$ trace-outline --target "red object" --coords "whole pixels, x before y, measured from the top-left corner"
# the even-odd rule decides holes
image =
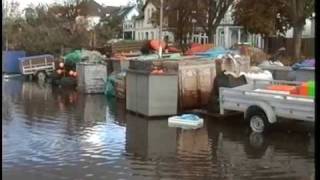
[[[270,85],[272,86],[268,86],[267,89],[270,90],[280,91],[289,92],[291,94],[297,94],[298,90],[299,89],[295,86],[283,85]]]
[[[74,72],[73,75],[75,78],[77,76],[77,72]]]
[[[163,41],[161,41],[161,44],[159,40],[151,40],[150,43],[150,47],[153,49],[158,51],[160,47],[160,43],[163,50],[164,50],[164,49],[166,45],[167,44]]]
[[[179,49],[178,49],[174,47],[168,47],[168,51],[171,52],[180,52]]]
[[[213,45],[211,44],[199,44],[193,43],[192,45],[191,43],[191,48],[185,53],[188,55],[192,55],[199,52],[203,52],[207,51],[212,48],[213,48]]]

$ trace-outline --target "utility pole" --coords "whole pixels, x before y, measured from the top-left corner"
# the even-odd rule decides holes
[[[162,41],[162,29],[163,23],[162,25],[163,17],[163,0],[160,0],[161,3],[160,8],[160,22],[159,37],[159,56],[161,60],[162,56],[162,45],[161,47],[162,43],[161,45]]]

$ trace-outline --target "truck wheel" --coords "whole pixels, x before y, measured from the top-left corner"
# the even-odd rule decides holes
[[[246,119],[248,120],[250,124],[251,130],[257,133],[262,133],[270,124],[264,112],[259,108],[252,108],[248,110]]]
[[[46,80],[46,76],[47,76],[45,72],[43,71],[39,71],[41,72],[37,72],[36,76],[39,81],[45,81]]]

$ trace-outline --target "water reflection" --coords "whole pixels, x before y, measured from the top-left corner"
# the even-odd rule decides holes
[[[176,128],[169,128],[166,119],[154,119],[150,120],[137,116],[128,113],[126,117],[127,117],[126,142],[126,150],[127,152],[136,154],[143,157],[148,157],[150,158],[155,157],[159,158],[160,157],[174,157],[176,150],[176,145],[177,141],[176,139],[177,133]]]
[[[221,120],[205,119],[204,127],[196,130],[186,130],[168,127],[166,118],[154,119],[150,120],[125,112],[125,103],[112,98],[108,99],[103,95],[84,95],[73,89],[52,88],[49,84],[39,84],[15,79],[3,83],[2,115],[3,135],[3,167],[4,179],[95,179],[218,179],[252,179],[268,177],[278,179],[309,179],[314,172],[314,149],[313,126],[305,123],[281,123],[273,127],[273,131],[261,135],[252,133],[244,122],[234,118]],[[287,132],[288,128],[292,132]]]
[[[234,120],[229,119],[220,123],[208,121],[208,132],[213,144],[217,144],[212,146],[212,152],[216,152],[217,162],[221,162],[224,168],[219,172],[223,172],[223,176],[246,177],[251,177],[264,178],[267,176],[273,178],[292,178],[299,177],[303,179],[309,177],[314,171],[313,157],[314,151],[312,148],[314,145],[313,135],[306,129],[301,128],[299,132],[289,133],[278,131],[273,131],[266,134],[258,134],[250,132],[246,127],[246,124]]]

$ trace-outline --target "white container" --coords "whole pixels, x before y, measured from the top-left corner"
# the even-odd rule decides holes
[[[171,127],[180,127],[184,129],[195,129],[199,128],[203,126],[203,120],[202,118],[194,119],[184,119],[179,116],[175,116],[168,118],[168,126]]]
[[[107,71],[106,64],[87,63],[81,62],[76,65],[76,70],[78,74],[77,81],[78,89],[83,92],[86,93],[104,93],[105,85],[105,81],[107,77]]]
[[[174,73],[170,74],[163,74],[159,75],[155,74],[150,74],[145,72],[132,70],[129,69],[127,72],[126,81],[126,109],[130,111],[135,112],[142,115],[150,117],[155,116],[164,116],[177,114],[178,100],[178,75]]]

